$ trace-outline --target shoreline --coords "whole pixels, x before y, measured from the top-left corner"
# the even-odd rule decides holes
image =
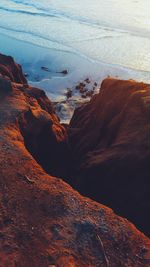
[[[59,102],[62,107],[62,111],[59,115],[61,118],[62,122],[68,122],[70,119],[76,105],[76,103],[80,103],[85,101],[78,92],[75,88],[79,84],[83,82],[88,78],[91,82],[91,87],[88,85],[88,90],[92,90],[92,86],[96,81],[97,85],[97,91],[99,90],[102,80],[109,76],[125,80],[132,79],[142,82],[150,83],[150,73],[146,72],[138,71],[121,66],[113,65],[92,60],[84,56],[73,53],[69,53],[64,51],[57,51],[50,48],[41,47],[37,45],[32,44],[22,40],[18,40],[10,36],[3,34],[0,29],[1,39],[1,44],[0,49],[1,53],[5,54],[10,55],[15,58],[18,63],[22,65],[24,74],[26,73],[29,84],[33,86],[44,90],[50,99],[54,102]],[[68,90],[71,90],[73,98],[66,100],[66,94]],[[65,69],[67,72],[65,75],[62,73]],[[51,71],[45,71],[44,68],[49,70]],[[8,46],[5,46],[7,42]],[[58,106],[58,110],[60,109]]]
[[[54,62],[55,68],[67,67],[67,65],[70,67],[71,73],[75,68],[77,72],[77,62],[83,63],[79,66],[80,72],[82,66],[86,69],[82,70],[82,74],[87,77],[88,73],[90,77],[95,72],[96,67],[104,67],[101,69],[101,73],[97,71],[96,72],[95,76],[99,76],[99,79],[103,79],[113,73],[113,76],[126,79],[133,79],[139,82],[150,82],[150,72],[148,71],[136,69],[129,67],[117,64],[112,63],[108,63],[103,61],[93,59],[77,51],[70,50],[70,51],[58,49],[54,49],[53,47],[42,46],[34,43],[29,42],[26,40],[18,39],[10,35],[13,33],[11,32],[7,34],[2,32],[2,30],[0,27],[1,42],[0,49],[2,53],[9,55],[15,58],[22,66],[26,71],[27,65],[35,63],[44,62],[45,65],[50,64],[56,56],[58,62]],[[75,62],[74,64],[68,55],[69,53]],[[6,43],[11,43],[11,48],[6,46]],[[93,65],[96,65],[94,71],[92,69]],[[91,71],[87,68],[91,65]],[[61,65],[56,65],[56,63],[59,64]],[[90,76],[90,71],[92,72]],[[88,67],[85,66],[88,64]],[[56,76],[54,75],[52,78]],[[79,82],[80,80],[76,81]]]

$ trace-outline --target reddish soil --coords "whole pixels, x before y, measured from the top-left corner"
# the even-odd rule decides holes
[[[60,162],[59,152],[61,155],[63,146],[65,156],[61,160],[66,164],[67,133],[64,127],[60,123],[54,111],[51,103],[42,91],[38,89],[30,87],[26,84],[14,81],[14,77],[5,76],[0,83],[0,206],[0,266],[3,267],[55,267],[137,267],[146,267],[150,266],[150,240],[137,230],[133,224],[118,216],[110,209],[89,199],[82,196],[61,179],[48,175],[40,165],[45,164],[42,162],[41,149],[41,142],[48,143],[45,162],[50,165],[48,173],[56,171],[56,166],[60,167]],[[23,76],[20,68],[18,75]],[[15,62],[13,69],[17,66]],[[56,158],[56,152],[57,150],[58,158]],[[58,166],[56,163],[58,159]]]

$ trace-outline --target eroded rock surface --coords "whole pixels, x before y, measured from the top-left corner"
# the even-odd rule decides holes
[[[59,145],[66,139],[66,130],[61,126],[57,117],[54,112],[50,102],[42,91],[19,83],[11,83],[12,91],[2,95],[0,87],[0,206],[0,266],[39,267],[37,266],[48,267],[52,266],[63,267],[93,267],[97,266],[104,267],[145,267],[150,265],[149,259],[150,241],[131,224],[127,220],[115,215],[112,210],[87,198],[83,197],[60,179],[51,176],[46,173],[37,162],[37,157],[39,149],[39,134],[48,142],[59,149]],[[55,152],[51,149],[51,154]]]
[[[24,75],[23,74],[21,66],[15,62],[13,58],[10,56],[6,56],[2,54],[0,54],[0,74],[6,78],[10,79],[13,83],[14,82],[20,83],[27,84],[27,81]]]
[[[149,214],[150,206],[150,85],[133,81],[123,81],[110,78],[103,81],[99,94],[95,95],[89,103],[84,105],[76,110],[70,124],[69,137],[70,147],[74,157],[75,163],[76,174],[73,174],[74,179],[74,184],[80,192],[92,198],[113,208],[118,213],[134,222],[138,227],[148,235],[150,235],[150,218]]]

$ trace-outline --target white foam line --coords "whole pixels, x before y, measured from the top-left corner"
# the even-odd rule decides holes
[[[17,41],[20,42],[24,43],[37,47],[50,50],[51,51],[56,51],[62,53],[66,53],[73,54],[89,62],[93,63],[100,64],[105,67],[110,68],[110,67],[116,69],[116,68],[121,70],[124,71],[130,72],[134,75],[133,76],[137,73],[143,74],[147,74],[150,75],[150,72],[148,71],[141,70],[134,68],[128,67],[118,64],[111,63],[107,63],[101,60],[96,60],[89,57],[81,53],[77,50],[73,49],[72,50],[68,50],[68,49],[72,47],[66,46],[67,50],[64,49],[57,49],[46,46],[43,46],[36,43],[36,44],[26,40],[20,40],[14,37],[15,36],[10,36],[10,35],[5,33],[1,33],[1,35],[8,37]],[[55,43],[56,42],[47,38],[50,41]],[[4,29],[5,29],[7,30],[8,29],[4,27]],[[37,35],[37,36],[34,37],[41,37]],[[0,27],[1,28],[3,29],[3,27]],[[25,33],[28,34],[30,33]],[[60,44],[62,43],[57,43]],[[14,31],[15,33],[15,30]]]
[[[60,18],[68,20],[75,21],[82,24],[88,25],[88,26],[110,31],[112,32],[116,32],[126,34],[128,34],[132,36],[140,37],[149,39],[150,32],[149,30],[145,32],[136,30],[137,29],[132,30],[121,28],[117,28],[116,26],[110,27],[105,21],[105,23],[102,21],[93,20],[83,17],[77,16],[73,14],[70,13],[70,14],[60,10],[54,9],[48,9],[40,7],[38,5],[31,3],[29,5],[29,3],[25,1],[22,3],[23,2],[13,0],[13,2],[20,4],[22,4],[33,7],[42,12],[40,13],[29,12],[29,15],[35,15],[53,17]],[[22,13],[27,14],[26,11],[22,11],[22,12]],[[15,10],[17,11],[15,12],[21,12],[21,11]],[[48,10],[49,12],[46,11]],[[8,9],[7,11],[9,11]]]

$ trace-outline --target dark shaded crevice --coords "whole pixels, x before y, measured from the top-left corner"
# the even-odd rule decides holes
[[[113,209],[116,214],[125,218],[132,222],[138,229],[148,236],[150,236],[150,223],[149,212],[150,208],[149,197],[149,187],[147,186],[149,183],[149,160],[144,160],[138,164],[131,161],[112,163],[113,164],[95,167],[94,169],[83,170],[78,173],[76,188],[82,195],[87,196],[92,199]],[[143,177],[143,180],[140,178]]]
[[[69,176],[70,170],[72,165],[71,156],[67,142],[67,137],[61,139],[63,140],[58,140],[56,135],[53,129],[53,122],[49,120],[42,123],[33,115],[31,110],[29,110],[20,117],[18,121],[19,127],[22,135],[24,139],[25,146],[29,152],[34,158],[40,166],[44,169],[47,174],[61,178],[67,182],[69,181]]]
[[[33,114],[31,110],[23,113],[19,119],[19,125],[21,133],[24,138],[24,143],[27,149],[39,164],[49,174],[61,178],[76,189],[81,194],[90,198],[113,209],[117,214],[128,219],[136,225],[139,229],[147,235],[150,236],[149,227],[149,220],[145,220],[149,209],[148,198],[146,202],[145,194],[148,194],[148,190],[147,186],[149,178],[146,174],[148,174],[149,162],[144,161],[143,163],[137,164],[131,159],[124,161],[108,162],[108,166],[103,165],[89,169],[79,169],[80,163],[74,160],[74,159],[68,144],[67,136],[61,140],[58,140],[53,129],[53,122],[49,120],[42,124]],[[144,183],[141,183],[141,178],[144,174]],[[144,193],[144,197],[142,203],[141,200]],[[134,189],[136,184],[136,190]]]
[[[147,174],[149,169],[149,162],[144,161],[143,163],[139,165],[130,159],[129,161],[125,161],[109,162],[108,166],[104,165],[85,170],[83,169],[79,169],[79,162],[75,161],[69,148],[67,137],[59,142],[58,141],[54,132],[53,131],[53,122],[51,121],[46,122],[42,126],[36,117],[33,116],[31,109],[20,117],[19,122],[21,133],[24,138],[24,143],[27,149],[39,164],[49,174],[61,178],[83,195],[92,199],[111,208],[119,215],[126,218],[136,225],[136,227],[150,237],[149,220],[145,220],[145,219],[150,208],[148,198],[146,202],[145,194],[148,194],[148,190],[147,186],[149,178]],[[141,180],[142,174],[145,182],[141,184]],[[141,201],[143,194],[144,196],[143,201]],[[136,184],[136,190],[134,189]]]

